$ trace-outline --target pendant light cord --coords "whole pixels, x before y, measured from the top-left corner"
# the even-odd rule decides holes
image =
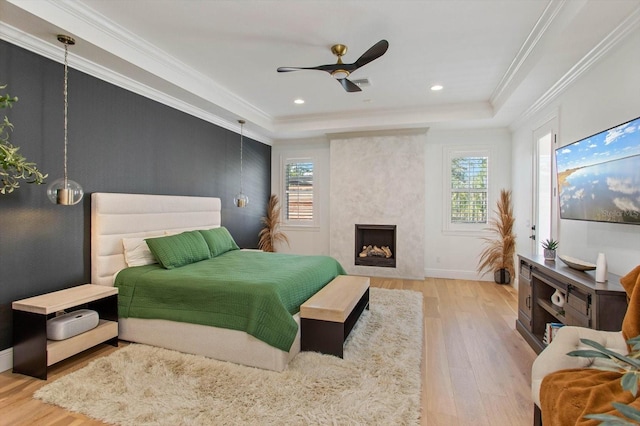
[[[243,194],[243,127],[245,122],[243,120],[239,120],[240,126],[241,124],[240,134],[241,138],[240,139],[241,144],[240,149],[240,193]]]
[[[63,91],[64,103],[64,185],[66,189],[68,185],[67,158],[68,128],[68,45],[66,42],[64,45],[65,50],[64,63],[64,87]]]

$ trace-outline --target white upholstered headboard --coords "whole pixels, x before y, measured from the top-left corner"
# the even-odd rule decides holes
[[[180,232],[189,230],[214,228],[221,226],[221,202],[219,198],[207,197],[177,196],[114,193],[91,193],[91,275],[93,284],[112,285],[116,273],[126,267],[122,242],[123,237],[143,237],[162,234],[166,231]]]

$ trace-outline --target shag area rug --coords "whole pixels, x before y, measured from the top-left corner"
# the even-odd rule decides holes
[[[316,425],[414,425],[419,423],[421,378],[420,372],[423,332],[422,293],[411,291],[370,288],[370,310],[365,310],[345,344],[344,359],[310,352],[302,352],[294,358],[284,372],[273,372],[137,344],[128,345],[110,355],[93,361],[86,367],[44,386],[35,393],[34,398],[110,423],[120,425]]]

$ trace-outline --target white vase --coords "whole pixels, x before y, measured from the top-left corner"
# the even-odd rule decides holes
[[[596,265],[596,269],[595,278],[596,282],[607,282],[607,263],[606,258],[604,253],[599,253],[597,258]]]
[[[552,294],[551,299],[552,303],[556,306],[560,308],[564,306],[565,301],[565,297],[564,296],[560,291],[556,289],[556,291]]]

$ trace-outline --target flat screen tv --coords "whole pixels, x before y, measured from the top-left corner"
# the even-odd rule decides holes
[[[630,224],[640,224],[640,117],[556,149],[556,165],[559,194],[559,208],[561,218],[578,220]]]

